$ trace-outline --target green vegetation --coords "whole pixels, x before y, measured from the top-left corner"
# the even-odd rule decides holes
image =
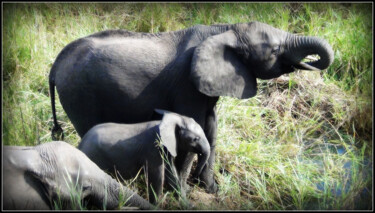
[[[366,3],[195,3],[113,3],[109,4],[61,3],[3,3],[3,120],[2,140],[4,145],[34,145],[51,141],[52,117],[48,84],[49,71],[56,57],[63,47],[75,39],[106,29],[125,29],[142,32],[157,32],[178,30],[198,24],[236,23],[241,22],[260,21],[289,32],[317,36],[326,39],[332,46],[335,52],[335,61],[327,70],[320,72],[300,71],[268,81],[258,81],[259,91],[256,97],[246,100],[221,97],[217,107],[218,117],[218,136],[215,175],[221,189],[216,195],[205,194],[201,188],[192,185],[190,198],[196,209],[302,210],[309,209],[372,209],[372,191],[372,80],[373,76],[372,55],[372,3]],[[66,141],[78,146],[79,138],[56,96],[57,116],[63,127]],[[170,193],[163,198],[164,209],[182,209]],[[146,187],[137,181],[133,182],[143,197],[147,198]]]

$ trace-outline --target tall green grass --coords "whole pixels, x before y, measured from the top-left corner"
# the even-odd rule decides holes
[[[334,62],[327,70],[320,72],[296,72],[271,81],[258,81],[259,91],[256,97],[245,100],[221,97],[217,106],[218,126],[217,157],[214,170],[220,189],[217,195],[209,195],[194,185],[189,197],[198,209],[248,209],[255,210],[298,209],[371,209],[372,191],[372,80],[373,76],[372,55],[372,4],[366,3],[158,3],[3,3],[3,47],[2,140],[4,145],[34,145],[51,141],[52,118],[48,84],[49,71],[56,57],[63,47],[75,39],[106,29],[127,29],[133,31],[154,33],[158,32],[179,30],[198,24],[210,24],[260,21],[289,32],[325,38],[333,47],[335,54]],[[62,124],[67,142],[77,146],[80,140],[56,96],[57,117]],[[178,208],[178,202],[172,202],[173,196],[167,195],[164,200],[168,209]],[[143,186],[139,185],[141,195],[147,196]]]

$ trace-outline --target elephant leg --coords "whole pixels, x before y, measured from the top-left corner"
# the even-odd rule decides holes
[[[217,185],[214,180],[213,171],[213,167],[215,159],[215,150],[216,140],[217,124],[216,119],[215,106],[219,98],[215,97],[208,98],[200,93],[196,93],[192,92],[193,88],[187,88],[188,92],[183,95],[180,95],[176,100],[176,104],[172,110],[178,113],[187,116],[192,117],[196,122],[200,124],[205,133],[211,148],[211,152],[207,164],[203,169],[199,178],[200,184],[204,187],[207,192],[211,193],[215,193],[217,190]],[[195,153],[178,153],[176,160],[176,167],[178,172],[180,176],[180,180],[184,185],[188,191],[188,187],[186,182],[190,172],[194,157]]]
[[[213,169],[215,161],[215,150],[217,134],[217,117],[215,111],[215,107],[212,107],[207,113],[204,131],[207,138],[209,142],[211,150],[210,155],[210,156],[206,165],[203,169],[199,177],[199,180],[193,180],[198,182],[203,185],[208,193],[213,193],[217,192],[218,188],[217,183],[215,182]]]
[[[149,199],[150,203],[155,204],[157,204],[159,197],[162,193],[163,189],[164,177],[164,163],[161,159],[161,162],[156,162],[148,161],[148,165],[146,165],[146,173],[148,177],[148,191]]]
[[[187,184],[187,180],[189,176],[193,162],[194,156],[196,154],[189,152],[186,152],[182,153],[178,153],[176,160],[176,167],[179,179],[180,179],[181,187],[181,188],[184,192],[189,191],[189,187]]]
[[[169,159],[168,162],[165,162],[165,176],[164,181],[165,179],[165,185],[168,190],[175,191],[177,192],[176,196],[178,196],[182,198],[182,199],[186,199],[186,191],[180,179],[175,166],[174,164],[174,160],[169,154],[168,159]]]

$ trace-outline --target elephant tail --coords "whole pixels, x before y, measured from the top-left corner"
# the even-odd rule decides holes
[[[50,73],[49,80],[49,85],[51,101],[52,112],[54,125],[51,131],[52,140],[62,140],[64,139],[64,135],[63,130],[59,124],[58,124],[56,115],[55,98],[55,66],[53,66]]]

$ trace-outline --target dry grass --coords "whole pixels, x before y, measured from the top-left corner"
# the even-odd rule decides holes
[[[178,30],[198,24],[236,23],[254,21],[264,22],[289,32],[322,37],[331,44],[335,52],[335,60],[329,68],[322,72],[298,72],[269,81],[258,81],[258,95],[245,101],[222,96],[217,106],[218,128],[217,155],[214,172],[220,188],[218,194],[212,195],[205,194],[202,189],[194,187],[190,196],[197,209],[296,210],[317,209],[321,210],[366,209],[372,208],[372,97],[373,93],[372,38],[372,8],[370,3],[211,3],[200,4],[160,3],[77,4],[55,3],[5,3],[3,9],[3,91],[2,95],[3,124],[2,145],[34,145],[51,141],[52,118],[47,76],[57,55],[69,42],[92,33],[108,29],[124,29],[141,32],[156,32]],[[64,130],[66,141],[74,145],[78,144],[80,140],[57,98],[57,116]],[[185,209],[168,193],[162,202],[162,207],[168,209]],[[132,185],[142,196],[147,197],[144,182],[141,175]]]

